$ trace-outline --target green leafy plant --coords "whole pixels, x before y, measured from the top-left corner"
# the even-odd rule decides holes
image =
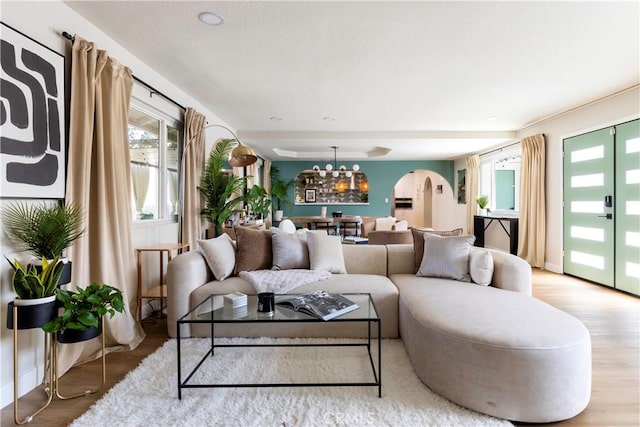
[[[62,314],[42,326],[42,329],[46,332],[57,332],[64,333],[66,329],[81,331],[85,331],[92,327],[98,327],[101,317],[107,314],[112,318],[116,312],[121,313],[124,311],[123,293],[120,290],[106,284],[99,284],[96,281],[84,289],[79,287],[75,291],[59,289],[57,292],[57,300],[63,304],[63,310]]]
[[[42,259],[42,269],[39,271],[33,264],[26,267],[16,259],[12,262],[5,257],[14,271],[12,281],[13,288],[19,300],[44,298],[55,295],[60,277],[63,271],[64,264],[58,255],[52,261],[48,261],[44,256]]]
[[[489,199],[487,195],[482,195],[476,199],[477,204],[479,205],[480,209],[485,209],[489,202]]]
[[[242,193],[246,185],[247,177],[237,177],[227,171],[223,170],[225,158],[234,146],[235,139],[221,139],[212,150],[210,154],[201,176],[199,190],[205,200],[205,206],[200,213],[215,227],[215,235],[218,236],[222,234],[222,227],[237,205],[245,200],[245,196],[232,196]]]
[[[271,172],[271,193],[276,202],[276,209],[281,210],[285,207],[290,208],[294,205],[288,197],[288,193],[291,188],[293,188],[295,181],[294,179],[284,180],[280,178],[280,172],[278,168],[272,165]]]
[[[253,185],[249,190],[246,195],[246,201],[249,208],[250,212],[260,215],[261,218],[265,218],[268,216],[272,201],[270,199],[268,195],[266,190],[262,187],[258,185]]]
[[[17,202],[9,205],[3,210],[3,221],[6,231],[12,240],[22,243],[25,249],[37,258],[53,259],[57,256],[61,256],[64,249],[72,245],[85,232],[82,228],[83,218],[83,210],[77,205],[47,204],[28,204],[24,202]]]

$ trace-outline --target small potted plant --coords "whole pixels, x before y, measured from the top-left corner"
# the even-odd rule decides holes
[[[79,286],[76,291],[57,289],[57,299],[62,304],[61,313],[41,327],[45,332],[56,333],[58,342],[63,343],[71,343],[83,341],[99,336],[102,332],[101,318],[105,315],[114,316],[116,312],[121,313],[125,310],[122,292],[118,289],[108,285],[95,282],[84,289]]]
[[[8,304],[7,328],[14,329],[13,306],[17,307],[18,315],[17,329],[27,329],[39,327],[56,316],[56,293],[63,268],[63,264],[59,256],[50,261],[43,257],[41,268],[37,270],[34,265],[25,266],[16,258],[13,262],[7,259],[13,270],[12,285],[17,298]]]
[[[475,200],[480,208],[480,215],[486,215],[487,211],[486,212],[486,208],[489,202],[489,199],[487,195],[482,195]]]
[[[84,231],[82,227],[83,219],[83,211],[78,205],[52,204],[43,203],[35,204],[29,204],[25,202],[17,202],[9,205],[3,210],[3,222],[7,233],[11,239],[19,244],[21,248],[31,253],[36,258],[35,265],[39,264],[41,258],[52,260],[57,257],[62,257],[64,250],[70,246],[83,235]],[[61,277],[60,284],[70,283],[71,278],[71,263],[62,258],[65,265]]]
[[[276,210],[274,214],[274,221],[281,221],[284,214],[283,207],[290,208],[292,204],[288,197],[288,192],[295,185],[295,180],[292,179],[288,180],[284,180],[280,178],[280,173],[278,168],[272,165],[271,172],[271,193],[276,202]]]

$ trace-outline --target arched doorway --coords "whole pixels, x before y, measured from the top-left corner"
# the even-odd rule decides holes
[[[392,215],[399,220],[407,220],[411,227],[430,227],[440,231],[455,228],[455,212],[456,204],[452,187],[444,177],[432,170],[415,170],[408,173],[398,180],[394,187],[394,201],[403,200],[403,207],[397,208],[395,202],[392,208]]]

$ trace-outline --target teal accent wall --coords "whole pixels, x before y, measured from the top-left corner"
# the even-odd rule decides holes
[[[450,160],[441,161],[343,161],[338,163],[349,167],[355,163],[359,164],[360,170],[366,174],[369,181],[369,205],[327,205],[327,213],[329,214],[334,211],[341,211],[346,215],[379,216],[385,216],[390,215],[393,201],[393,189],[398,180],[411,171],[423,169],[433,171],[443,176],[454,189],[454,162]],[[312,168],[314,164],[324,165],[327,161],[316,161],[312,162],[300,161],[274,161],[273,165],[279,168],[282,179],[295,179],[299,172]],[[307,216],[320,215],[321,206],[317,205],[307,206],[294,204],[293,208],[284,210],[284,216]],[[294,192],[292,188],[289,193],[289,199],[294,201]],[[385,204],[385,198],[389,200]]]

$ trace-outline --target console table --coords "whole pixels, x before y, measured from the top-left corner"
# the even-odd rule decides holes
[[[166,295],[166,284],[164,284],[164,253],[167,253],[167,264],[172,258],[172,254],[174,251],[180,254],[190,249],[189,243],[161,243],[146,247],[136,248],[137,274],[137,298],[138,302],[137,313],[137,319],[141,322],[142,308],[142,300],[145,298],[153,299],[160,298],[160,317],[162,317],[163,309],[163,301]],[[144,252],[155,252],[159,253],[159,283],[155,286],[149,289],[143,289],[142,278],[142,267],[141,254]]]
[[[478,247],[485,247],[485,230],[496,220],[510,239],[510,253],[517,256],[518,242],[518,217],[500,217],[476,215],[474,217],[474,234],[476,238],[474,245]],[[505,223],[507,223],[509,228],[505,227]]]

